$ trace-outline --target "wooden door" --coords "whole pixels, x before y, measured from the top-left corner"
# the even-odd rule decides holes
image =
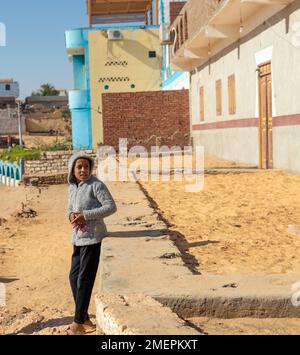
[[[271,62],[258,66],[259,93],[259,107],[260,115],[259,128],[260,150],[260,167],[264,169],[273,169],[273,142],[272,107],[272,89],[271,66]]]

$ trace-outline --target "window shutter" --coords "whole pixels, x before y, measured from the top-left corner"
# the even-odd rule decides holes
[[[217,116],[222,115],[222,83],[221,79],[220,79],[216,81],[216,114],[219,115]]]
[[[184,28],[185,36],[185,40],[188,40],[188,19],[187,12],[185,12],[184,19],[184,24],[185,24]]]
[[[236,112],[236,99],[235,80],[235,76],[234,74],[228,77],[228,98],[229,110],[229,114],[235,114]]]
[[[205,117],[204,104],[204,87],[202,87],[204,86],[200,87],[200,121],[204,121]]]

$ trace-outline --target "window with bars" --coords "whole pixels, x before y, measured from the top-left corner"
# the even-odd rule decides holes
[[[205,117],[205,113],[204,100],[204,87],[202,87],[204,86],[200,87],[199,96],[200,115],[200,121],[204,121]]]
[[[181,47],[184,42],[184,35],[183,26],[183,22],[181,18],[180,23],[180,45]]]
[[[216,81],[216,113],[218,116],[222,115],[222,83],[221,79],[220,79]]]
[[[179,35],[180,37],[179,32],[179,28],[177,24],[176,28],[176,32],[177,36],[175,46],[175,52],[178,50],[180,45],[179,44],[180,42]]]
[[[188,23],[187,10],[184,15],[184,31],[185,37],[184,35],[185,40],[188,40]]]
[[[231,114],[231,115],[236,113],[236,92],[235,75],[233,74],[228,77],[228,96],[229,114]]]

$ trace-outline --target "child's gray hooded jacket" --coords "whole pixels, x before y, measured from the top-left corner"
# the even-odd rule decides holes
[[[72,155],[68,163],[68,181],[69,185],[68,208],[68,216],[69,220],[72,212],[82,212],[85,218],[87,225],[84,231],[73,229],[72,236],[72,244],[79,246],[85,246],[99,243],[107,234],[106,226],[103,219],[116,212],[116,205],[106,185],[94,176],[92,174],[94,163],[93,159],[83,152],[78,152]],[[79,183],[77,187],[75,176],[73,174],[73,169],[75,161],[80,158],[88,159],[90,162],[90,177],[84,182]]]

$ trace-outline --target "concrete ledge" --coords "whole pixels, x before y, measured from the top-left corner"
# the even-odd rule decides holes
[[[148,296],[141,294],[120,295],[108,293],[103,293],[96,296],[97,322],[97,328],[99,332],[100,328],[105,334],[114,335],[200,335],[201,333],[190,327],[173,312]]]
[[[150,296],[164,305],[169,307],[181,317],[204,316],[223,318],[252,317],[262,318],[271,317],[277,318],[286,317],[300,317],[300,307],[295,307],[292,303],[292,285],[300,280],[300,274],[272,275],[244,275],[240,274],[218,275],[193,275],[189,269],[184,265],[177,247],[166,237],[114,238],[107,238],[103,240],[100,268],[100,290],[124,295],[138,293]],[[173,259],[161,258],[165,255],[174,255]]]
[[[246,317],[267,318],[300,317],[300,307],[295,307],[292,303],[292,297],[296,295],[295,284],[300,282],[300,274],[270,275],[259,274],[255,275],[234,274],[224,275],[197,275],[192,272],[192,268],[185,264],[177,247],[168,235],[167,227],[158,217],[137,184],[131,183],[126,183],[126,191],[117,184],[110,186],[113,194],[117,199],[119,209],[118,213],[108,218],[108,230],[112,233],[102,243],[99,292],[100,296],[97,300],[97,318],[98,328],[102,328],[106,334],[163,334],[167,331],[178,333],[178,329],[176,325],[179,320],[171,310],[175,312],[181,318],[191,318],[197,316],[204,316],[220,318],[231,318]]]
[[[253,317],[254,318],[300,318],[300,308],[296,307],[291,304],[291,298],[282,296],[280,297],[250,297],[246,295],[237,295],[235,296],[230,296],[216,297],[212,295],[199,295],[195,298],[187,297],[188,298],[172,297],[156,297],[156,300],[169,307],[181,317],[185,318],[189,318],[197,316],[202,317],[208,317],[228,319],[233,318]]]

